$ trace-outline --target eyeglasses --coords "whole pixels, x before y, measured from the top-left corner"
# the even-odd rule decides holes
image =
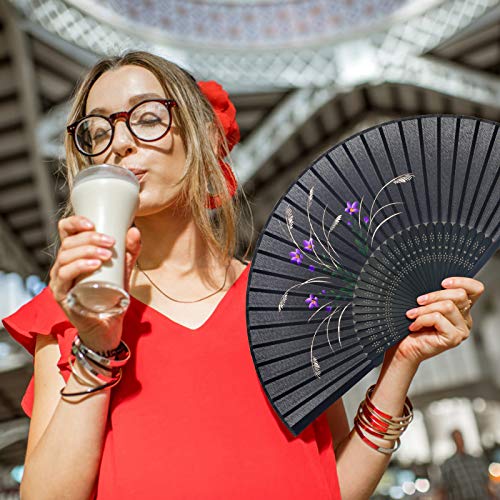
[[[172,99],[149,99],[138,103],[129,110],[115,113],[108,117],[97,114],[91,114],[75,122],[67,127],[67,132],[71,135],[78,150],[84,155],[92,157],[102,154],[111,144],[113,140],[116,120],[124,119],[129,130],[133,136],[142,141],[151,142],[158,140],[165,136],[170,129],[172,120],[171,109],[178,104]]]

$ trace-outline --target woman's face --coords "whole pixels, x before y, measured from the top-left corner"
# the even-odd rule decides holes
[[[184,173],[186,157],[184,146],[177,125],[172,119],[172,125],[166,136],[154,142],[145,142],[133,136],[127,127],[125,120],[120,119],[115,122],[115,130],[112,143],[102,154],[93,158],[93,164],[106,163],[130,169],[136,174],[140,182],[140,201],[137,216],[144,216],[159,212],[167,207],[172,205],[180,189],[176,184]],[[127,111],[140,101],[152,98],[168,98],[156,77],[148,70],[139,66],[129,65],[102,74],[92,86],[87,99],[86,114],[97,113],[106,116],[121,111]]]

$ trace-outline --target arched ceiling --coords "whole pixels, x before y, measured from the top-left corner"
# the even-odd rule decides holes
[[[271,0],[249,1],[166,0],[67,0],[68,4],[87,12],[95,18],[129,34],[139,34],[145,39],[159,44],[188,46],[193,48],[202,47],[248,50],[299,47],[328,44],[342,36],[350,36],[378,28],[397,19],[408,17],[429,7],[430,1],[404,0],[344,0],[340,1],[322,0]],[[440,2],[433,0],[433,5]]]
[[[149,10],[163,6],[166,15],[181,24],[199,16],[203,9],[214,8],[213,2],[142,0],[11,0],[26,19],[76,46],[97,55],[115,54],[132,48],[149,50],[181,64],[201,79],[216,79],[231,91],[246,92],[281,90],[302,87],[327,85],[358,73],[372,59],[364,55],[382,50],[392,57],[403,57],[407,54],[419,55],[433,48],[466,27],[497,4],[497,0],[348,0],[333,2],[329,0],[305,0],[254,2],[216,2],[217,23],[221,23],[214,32],[217,42],[216,50],[209,38],[193,38],[195,33],[188,27],[183,33],[156,28],[153,23],[159,23],[162,16],[148,14]],[[229,33],[234,26],[241,30],[243,26],[235,24],[236,15],[225,16],[235,8],[242,17],[249,14],[255,9],[261,9],[261,15],[252,17],[255,29],[268,22],[282,35],[278,44],[264,35],[254,36]],[[347,22],[336,27],[318,28],[315,23],[330,23],[333,15],[326,15],[331,9]],[[277,9],[287,15],[283,18],[263,13],[267,10]],[[138,11],[136,16],[128,15],[125,3]],[[204,26],[210,25],[212,20],[200,16]],[[307,28],[302,31],[297,28],[299,21]],[[323,14],[318,16],[317,11],[320,6]],[[308,42],[301,40],[301,36],[308,37]],[[345,72],[346,65],[352,70]],[[358,60],[360,53],[365,56]]]

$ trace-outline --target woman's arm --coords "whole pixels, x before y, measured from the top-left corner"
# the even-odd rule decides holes
[[[443,281],[444,290],[429,294],[424,298],[419,298],[419,307],[407,312],[407,316],[414,321],[410,326],[411,333],[401,342],[386,352],[382,368],[371,399],[375,406],[384,412],[394,416],[402,415],[407,392],[419,365],[422,361],[458,345],[469,336],[472,323],[470,308],[484,291],[483,285],[476,280],[458,277]],[[391,457],[375,450],[365,444],[353,429],[346,438],[335,449],[342,500],[361,500],[368,499],[381,479]],[[338,431],[333,420],[341,412],[341,408],[332,406],[329,419],[335,444],[339,434],[345,434],[345,416],[340,422]],[[373,442],[384,448],[391,448],[394,443],[374,437],[369,437]]]
[[[102,453],[109,403],[110,390],[108,389],[69,401],[60,397],[59,390],[65,386],[64,380],[58,370],[57,365],[60,355],[57,343],[52,337],[38,335],[35,356],[35,395],[25,463],[25,468],[20,490],[22,500],[54,500],[87,500],[93,498],[93,493]],[[66,385],[67,392],[76,392],[88,389],[87,385],[80,384],[72,374]],[[92,385],[91,379],[79,368],[79,364],[75,363],[75,371]],[[94,380],[94,386],[100,385]]]
[[[368,499],[373,492],[387,467],[391,455],[385,455],[367,446],[353,429],[335,450],[342,500],[355,500]],[[416,369],[393,360],[389,354],[385,360],[373,393],[371,399],[374,404],[383,411],[393,415],[402,415],[405,398]],[[392,442],[370,437],[372,441],[387,449],[393,446]]]
[[[60,391],[65,385],[65,392],[71,394],[102,386],[102,382],[88,373],[78,361],[74,363],[71,375],[66,385],[58,372],[57,364],[60,354],[57,342],[49,336],[38,335],[35,353],[35,393],[21,493],[23,500],[63,499],[84,500],[93,498],[95,485],[101,459],[110,398],[110,388],[82,396],[61,397]],[[94,270],[111,257],[112,240],[93,231],[93,224],[82,217],[73,216],[60,220],[58,224],[61,243],[56,260],[51,270],[49,287],[55,299],[77,331],[83,343],[97,352],[113,350],[120,342],[123,326],[124,314],[101,319],[89,316],[80,315],[68,308],[66,300],[68,292],[82,275]],[[128,230],[126,241],[126,275],[125,282],[127,291],[131,273],[141,249],[139,229],[133,227]],[[106,254],[98,253],[99,247],[106,249]],[[109,377],[109,372],[94,369]]]

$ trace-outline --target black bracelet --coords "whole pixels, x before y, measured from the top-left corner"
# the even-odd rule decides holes
[[[60,395],[66,397],[74,397],[86,395],[100,391],[104,389],[113,387],[118,384],[121,379],[122,375],[120,371],[118,378],[100,386],[83,391],[72,393],[65,393],[63,387],[60,391]]]

